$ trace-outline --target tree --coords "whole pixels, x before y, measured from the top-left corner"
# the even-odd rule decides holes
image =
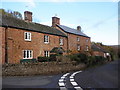
[[[5,11],[4,9],[0,9],[0,14],[10,16],[20,19],[22,19],[22,14],[20,12],[16,11],[10,11],[12,10]]]
[[[22,19],[22,17],[21,13],[20,13],[17,11],[13,11],[12,15],[17,18]]]

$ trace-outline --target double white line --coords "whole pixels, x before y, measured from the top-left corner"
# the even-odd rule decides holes
[[[60,87],[60,90],[67,90],[67,88],[65,86],[66,82],[65,81],[66,76],[70,74],[71,73],[67,73],[65,74],[59,79],[59,83],[58,83]]]
[[[66,86],[65,88],[66,81],[65,80],[66,76],[67,76],[71,73],[67,73],[65,74],[59,79],[59,83],[58,83],[60,87],[60,90],[67,90]],[[80,90],[84,90],[79,86],[77,86],[79,85],[75,82],[74,77],[76,74],[81,72],[83,71],[78,71],[74,73],[69,77],[70,79],[71,84],[73,85],[75,89]]]
[[[75,81],[74,78],[75,75],[83,71],[78,71],[74,73],[70,76],[70,81],[72,85],[73,85],[75,89],[80,90],[84,90],[79,86],[78,85]]]

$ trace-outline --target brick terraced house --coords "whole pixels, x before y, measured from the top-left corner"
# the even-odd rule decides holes
[[[49,57],[50,55],[50,51],[57,47],[59,48],[59,47],[63,49],[65,51],[63,54],[63,55],[67,54],[69,50],[73,52],[88,51],[92,48],[91,47],[90,37],[81,32],[81,27],[79,26],[78,25],[77,30],[75,29],[70,28],[66,26],[60,25],[60,18],[56,17],[52,17],[52,27],[44,25],[38,23],[32,22],[32,12],[26,11],[24,13],[25,20],[22,20],[15,18],[3,15],[1,17],[3,18],[0,18],[0,58],[2,58],[1,63],[20,63],[20,60],[28,59],[27,60],[33,59],[37,59],[38,56],[42,56]]]
[[[60,25],[60,18],[56,17],[52,17],[52,27],[54,27],[64,33],[67,37],[67,50],[74,52],[72,53],[77,53],[79,51],[80,52],[89,51],[91,48],[91,44],[90,37],[85,34],[81,31],[81,27],[79,26],[77,26],[77,29],[75,29],[62,25]]]
[[[108,51],[104,49],[99,45],[92,43],[91,46],[92,54],[90,55],[95,56],[102,56],[106,58],[109,57],[109,60],[111,56],[110,55],[109,51]]]

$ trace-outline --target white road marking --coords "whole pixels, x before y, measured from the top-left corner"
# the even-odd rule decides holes
[[[70,83],[74,86],[75,86],[79,85],[75,82],[72,82]]]
[[[71,82],[75,81],[73,80],[75,79],[70,79]]]
[[[76,90],[83,90],[81,87],[80,88],[76,82],[75,83],[74,77],[75,75],[83,71],[76,71],[78,72],[74,72],[70,77],[70,81],[72,85],[73,85]]]
[[[62,76],[66,77],[69,73],[67,73]]]
[[[61,79],[64,79],[66,77],[62,76]]]
[[[77,90],[84,90],[80,87],[73,87]]]
[[[64,86],[66,85],[62,82],[59,82],[59,86]]]
[[[70,79],[75,78],[72,76],[70,76]]]
[[[65,80],[63,79],[59,79],[59,82],[63,82]]]
[[[67,88],[65,87],[60,87],[60,90],[67,90]]]
[[[67,73],[65,74],[60,78],[58,83],[60,88],[60,90],[67,90],[66,86],[65,88],[65,83],[66,79],[65,81],[66,76],[70,74],[71,73]]]

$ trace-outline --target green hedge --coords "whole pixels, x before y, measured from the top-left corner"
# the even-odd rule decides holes
[[[86,54],[80,53],[79,54],[75,54],[67,56],[71,59],[69,60],[76,61],[78,63],[87,63],[88,56]]]
[[[38,62],[46,62],[50,61],[50,58],[48,57],[38,57]]]
[[[35,59],[22,59],[21,58],[20,63],[30,63],[37,62],[37,60]]]
[[[101,56],[87,56],[86,54],[80,53],[78,54],[68,55],[68,57],[69,57],[71,61],[76,61],[78,63],[84,63],[88,65],[88,66],[91,65],[101,64],[105,62],[107,59]]]
[[[107,59],[101,56],[89,56],[88,59],[87,65],[89,66],[99,64],[103,64]]]

